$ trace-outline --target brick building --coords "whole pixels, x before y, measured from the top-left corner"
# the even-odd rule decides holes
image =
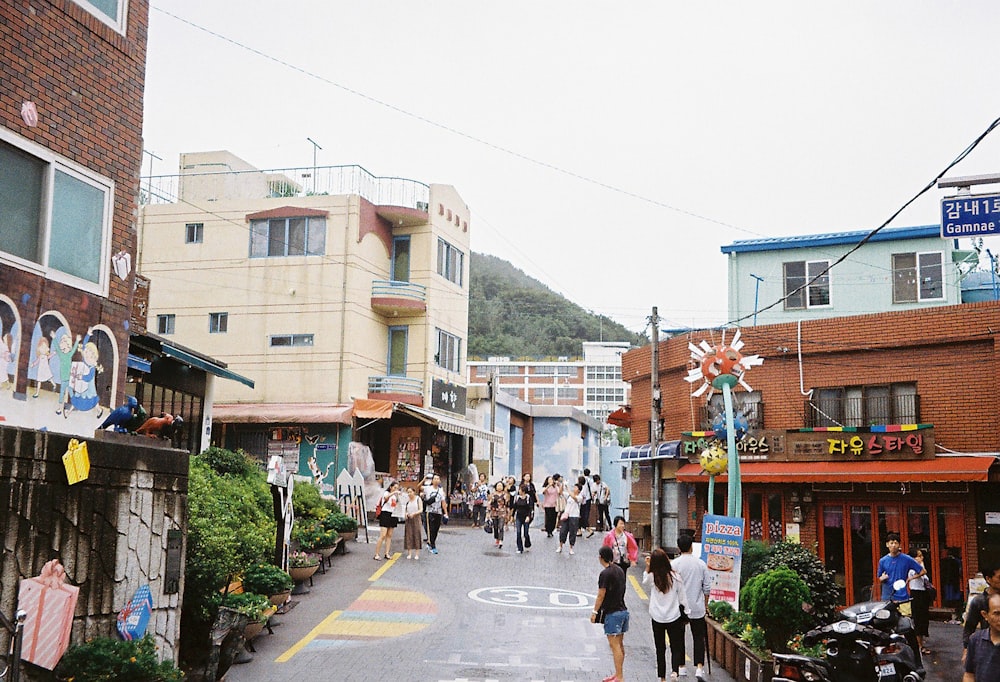
[[[748,417],[748,432],[740,443],[743,509],[730,513],[747,519],[747,537],[769,540],[798,538],[804,545],[816,545],[829,570],[835,571],[847,603],[865,596],[888,531],[901,532],[904,548],[922,547],[931,559],[930,574],[939,579],[939,606],[958,597],[948,589],[961,590],[983,560],[1000,558],[1000,476],[996,464],[1000,435],[996,427],[1000,376],[997,365],[1000,302],[985,302],[743,328],[744,354],[758,354],[765,362],[744,375],[753,391],[736,390],[736,407]],[[668,513],[682,520],[681,526],[698,529],[707,505],[707,480],[696,460],[713,436],[706,397],[691,397],[692,385],[683,380],[692,364],[688,342],[723,343],[719,329],[668,338],[659,347],[659,376],[662,398],[663,440],[676,442],[675,457],[659,461],[661,501],[676,500],[675,505],[662,504],[661,523]],[[623,377],[632,383],[633,444],[649,441],[651,348],[644,347],[623,356]],[[714,512],[725,513],[725,477],[718,478]],[[650,523],[649,506],[639,519],[635,521]],[[653,468],[647,465],[644,480],[651,483]]]

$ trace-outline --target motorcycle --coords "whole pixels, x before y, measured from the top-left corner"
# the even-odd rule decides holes
[[[820,659],[800,655],[774,654],[774,676],[771,682],[923,682],[925,674],[919,652],[912,620],[900,614],[896,603],[882,600],[859,603],[841,610],[836,621],[810,631],[802,638],[807,647],[822,642],[824,646],[824,657]]]

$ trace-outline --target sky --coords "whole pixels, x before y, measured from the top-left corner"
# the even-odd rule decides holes
[[[471,250],[503,258],[584,308],[643,332],[655,305],[664,328],[713,326],[727,322],[726,260],[719,247],[737,240],[876,228],[919,192],[1000,116],[1000,93],[994,68],[1000,57],[1000,4],[992,0],[788,2],[565,1],[342,0],[151,0],[145,94],[145,151],[142,174],[176,175],[179,153],[225,149],[264,170],[317,165],[358,164],[374,174],[453,185],[471,209]],[[1000,131],[995,131],[945,177],[1000,173]],[[943,190],[933,187],[889,226],[939,224]]]

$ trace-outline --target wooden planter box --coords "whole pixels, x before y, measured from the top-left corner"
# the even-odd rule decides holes
[[[736,680],[743,682],[770,682],[773,675],[773,662],[769,659],[762,659],[753,652],[743,641],[724,631],[720,623],[706,616],[708,636],[708,654]]]

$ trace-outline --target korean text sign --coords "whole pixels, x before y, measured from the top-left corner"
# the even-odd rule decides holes
[[[711,581],[709,599],[713,601],[726,601],[738,610],[741,566],[744,531],[744,522],[742,518],[715,515],[704,515],[702,531],[702,558],[707,564]]]

